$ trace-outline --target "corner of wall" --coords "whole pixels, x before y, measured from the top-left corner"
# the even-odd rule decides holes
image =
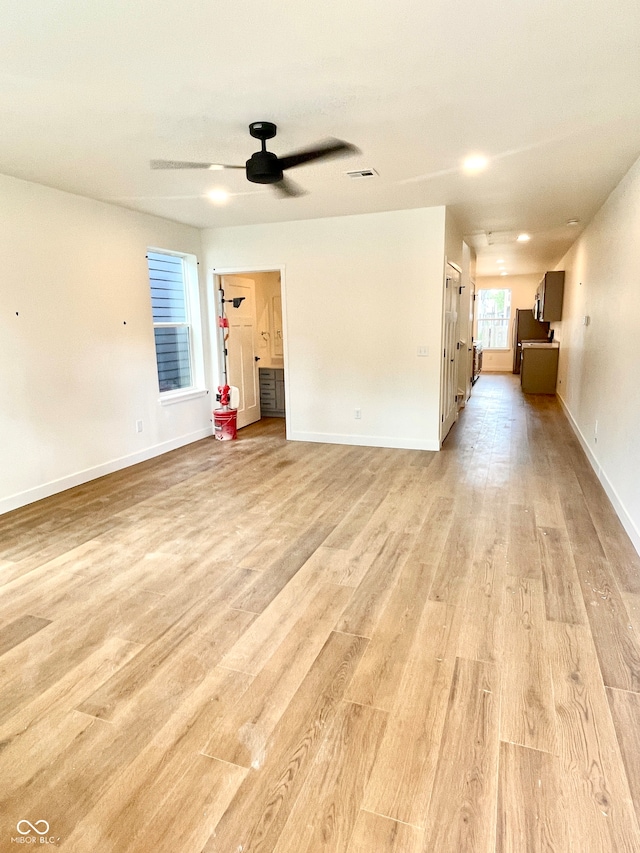
[[[450,208],[445,207],[445,241],[444,245],[445,263],[450,261],[462,269],[463,263],[463,247],[464,243],[462,230]]]

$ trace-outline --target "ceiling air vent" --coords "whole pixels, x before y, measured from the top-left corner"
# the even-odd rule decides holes
[[[362,169],[360,170],[348,171],[345,173],[349,178],[356,179],[371,178],[378,177],[378,172],[374,169]]]

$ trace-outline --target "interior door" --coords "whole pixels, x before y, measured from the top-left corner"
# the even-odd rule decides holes
[[[237,427],[241,428],[261,419],[258,368],[255,357],[254,340],[255,322],[255,284],[252,279],[236,275],[221,276],[226,301],[235,297],[244,297],[244,301],[235,309],[230,302],[225,303],[225,313],[229,323],[229,334],[227,346],[228,383],[239,388],[239,401],[237,415]]]
[[[459,323],[458,317],[459,305],[460,272],[448,263],[446,267],[443,314],[443,358],[441,376],[441,422],[440,441],[442,442],[456,420],[458,414],[457,395]]]
[[[458,331],[459,337],[457,392],[458,397],[457,402],[459,409],[465,406],[471,394],[472,384],[471,380],[472,372],[473,304],[474,283],[468,279],[466,285],[461,283],[458,308],[459,318]]]

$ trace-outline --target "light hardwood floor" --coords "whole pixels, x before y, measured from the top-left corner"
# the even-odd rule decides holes
[[[483,376],[441,453],[284,442],[282,421],[266,421],[241,431],[238,442],[204,441],[0,517],[0,850],[17,850],[18,821],[34,823],[60,850],[78,853],[463,853],[467,851],[511,853],[632,853],[640,847],[640,562],[553,397],[524,398],[512,376]]]

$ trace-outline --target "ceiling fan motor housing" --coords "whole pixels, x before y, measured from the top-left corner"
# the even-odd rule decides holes
[[[262,184],[271,184],[283,180],[283,172],[279,165],[278,158],[275,154],[267,151],[260,151],[253,154],[250,159],[246,162],[246,171],[247,179],[252,182]]]

